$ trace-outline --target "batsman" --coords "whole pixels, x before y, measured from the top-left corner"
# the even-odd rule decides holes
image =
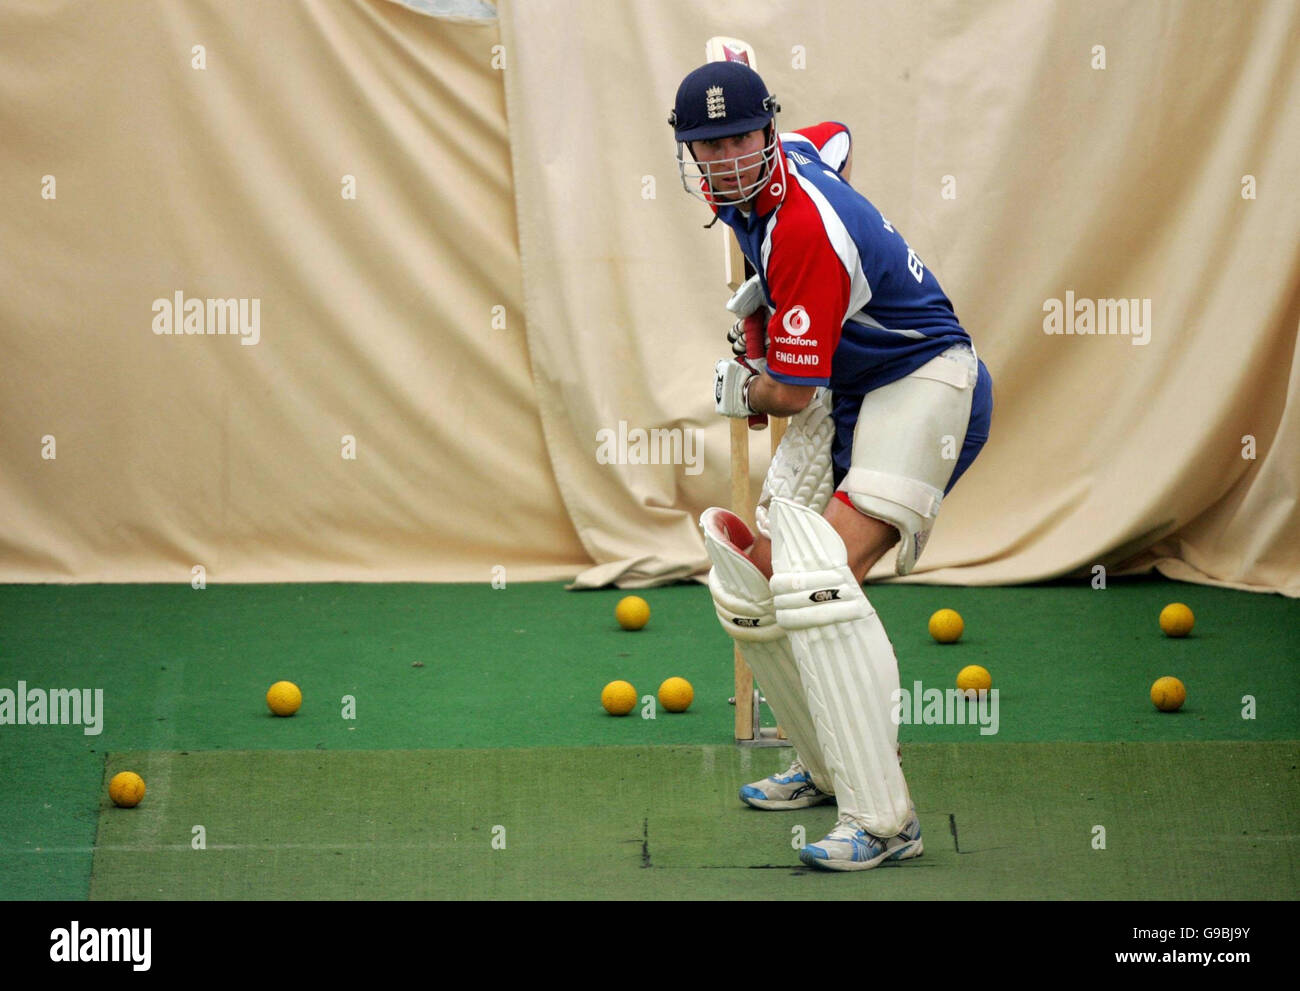
[[[764,413],[792,417],[764,483],[756,514],[757,533],[726,509],[710,508],[700,520],[711,563],[709,583],[720,622],[740,646],[797,755],[789,770],[742,787],[740,800],[759,810],[790,810],[836,801],[840,815],[832,832],[799,853],[804,863],[831,870],[861,870],[922,855],[921,827],[904,777],[891,710],[900,679],[894,648],[862,588],[868,569],[898,543],[896,572],[906,576],[919,560],[943,499],[987,441],[993,403],[991,378],[939,283],[898,231],[849,181],[853,145],[847,127],[834,121],[780,134],[776,118],[779,106],[756,71],[739,61],[715,61],[699,67],[680,83],[671,117],[683,185],[732,229],[756,274],[727,305],[741,316],[767,306],[766,340],[747,350],[741,323],[731,333],[733,357],[716,362],[714,380],[715,408],[726,418]]]

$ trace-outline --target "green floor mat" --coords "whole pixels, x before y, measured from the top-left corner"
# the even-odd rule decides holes
[[[859,874],[826,874],[801,867],[795,846],[819,839],[835,820],[834,805],[787,813],[757,812],[737,803],[736,785],[776,769],[785,753],[718,746],[560,748],[520,750],[305,752],[272,751],[114,754],[105,773],[136,768],[151,782],[146,801],[134,810],[102,808],[89,891],[94,899],[1062,899],[1290,899],[1296,890],[1297,747],[1290,743],[1123,744],[987,744],[916,744],[905,751],[906,768],[925,831],[925,856],[915,861]]]

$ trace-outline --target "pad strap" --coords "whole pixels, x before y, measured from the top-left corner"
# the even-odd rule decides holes
[[[936,519],[943,497],[942,492],[920,481],[864,468],[849,468],[841,487],[851,495],[858,493],[866,493],[897,504],[928,520]],[[888,520],[897,526],[900,521]]]

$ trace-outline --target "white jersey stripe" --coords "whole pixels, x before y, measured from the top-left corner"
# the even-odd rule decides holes
[[[829,166],[837,172],[842,169],[850,149],[850,138],[847,132],[841,131],[830,138],[822,148],[820,152],[821,159]]]
[[[824,163],[837,173],[842,168],[850,150],[851,139],[847,131],[842,131],[832,136],[819,150],[810,138],[798,132],[782,132],[779,139],[787,149],[800,144],[811,148]]]
[[[865,306],[872,297],[872,290],[865,277],[861,258],[856,245],[838,214],[818,189],[794,168],[788,168],[787,175],[796,179],[803,190],[816,207],[829,241],[851,279],[849,304],[840,321],[841,325]],[[764,249],[764,265],[766,271],[768,244],[765,240]],[[766,236],[771,237],[771,225]]]
[[[918,330],[887,327],[868,314],[860,312],[851,317],[847,322],[854,323],[884,332],[891,333],[914,339],[924,339],[927,335]]]
[[[796,144],[802,144],[807,146],[820,156],[815,144],[806,136],[797,132],[782,132],[779,136],[782,145],[787,148]]]
[[[773,212],[772,216],[766,227],[760,250],[760,263],[764,281],[766,281],[772,244],[772,233],[779,221],[780,205]]]

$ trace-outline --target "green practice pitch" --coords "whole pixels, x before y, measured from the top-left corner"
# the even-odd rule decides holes
[[[924,857],[864,874],[821,874],[798,864],[797,843],[819,839],[835,820],[834,806],[784,813],[760,813],[737,802],[738,786],[786,765],[790,751],[732,745],[730,649],[704,587],[687,585],[641,592],[653,609],[647,628],[622,632],[612,618],[620,592],[567,593],[557,584],[235,586],[0,586],[0,691],[103,690],[99,726],[0,724],[0,757],[11,785],[0,811],[0,894],[9,899],[1272,899],[1292,899],[1297,888],[1300,603],[1282,598],[1148,580],[989,589],[868,586],[898,653],[902,687],[920,698],[901,729],[905,770],[924,826]],[[967,663],[989,668],[998,697],[977,722],[938,723],[919,700],[948,687]],[[598,704],[603,684],[623,677],[645,698],[673,674],[693,682],[696,702],[680,716],[643,706],[613,719]],[[106,796],[110,775],[127,768],[143,775],[149,790],[137,809],[115,809]],[[957,645],[936,645],[925,632],[928,615],[945,605],[962,612],[967,630]],[[292,719],[270,716],[262,696],[281,678],[301,685],[305,704]],[[1161,605],[1185,601],[1197,615],[1192,637],[1171,641],[1155,625]],[[1157,713],[1146,694],[1160,675],[1180,677],[1189,695],[1180,713]]]

